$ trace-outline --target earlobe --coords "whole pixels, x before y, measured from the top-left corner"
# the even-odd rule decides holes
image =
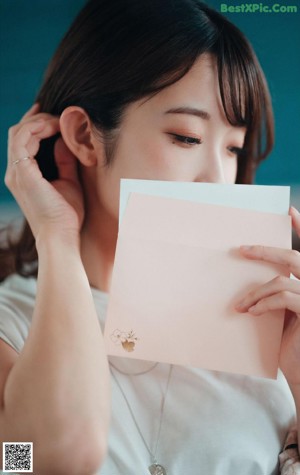
[[[99,149],[96,154],[95,143],[95,139],[92,132],[92,125],[89,117],[85,110],[76,106],[70,106],[64,110],[60,117],[60,129],[63,140],[67,146],[83,165],[89,167],[97,165],[97,161],[102,158],[99,155]]]

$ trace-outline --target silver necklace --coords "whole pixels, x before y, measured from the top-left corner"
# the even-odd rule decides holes
[[[124,391],[121,385],[113,371],[111,366],[110,369],[111,373],[125,401],[128,408],[130,414],[138,432],[150,456],[151,462],[150,466],[148,468],[150,475],[167,475],[167,472],[164,466],[158,463],[156,457],[159,442],[161,433],[164,412],[165,404],[172,372],[173,368],[173,365],[170,365],[165,391],[162,397],[160,413],[160,417],[157,437],[154,452],[151,451],[146,441],[138,423]]]
[[[139,371],[135,372],[128,372],[123,370],[119,368],[114,364],[110,361],[109,360],[109,365],[113,368],[118,372],[123,375],[130,376],[138,376],[143,375],[151,371],[157,367],[158,363],[158,362],[155,363],[150,367],[144,370]]]

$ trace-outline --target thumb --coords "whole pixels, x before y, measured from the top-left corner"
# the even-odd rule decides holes
[[[292,224],[298,236],[300,237],[300,214],[298,210],[296,208],[292,207],[291,207],[289,211],[289,214],[292,218]]]
[[[59,179],[62,179],[76,182],[78,179],[78,162],[76,157],[70,150],[66,145],[62,137],[59,137],[55,144],[54,149],[55,162],[58,168],[59,175]]]

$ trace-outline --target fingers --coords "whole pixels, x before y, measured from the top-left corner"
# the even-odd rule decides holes
[[[21,129],[17,126],[12,127],[9,131],[8,154],[8,164],[4,182],[16,198],[19,192],[17,181],[18,176],[20,178],[20,172],[22,172],[23,181],[26,183],[26,177],[30,169],[30,174],[32,174],[34,170],[38,177],[40,174],[38,167],[33,158],[39,146],[39,139],[35,137],[43,128],[45,124],[35,121],[25,124]],[[31,157],[31,160],[22,160],[26,157]]]
[[[295,277],[300,278],[300,254],[297,250],[285,249],[265,246],[255,245],[253,246],[241,246],[240,251],[244,257],[253,260],[258,260],[282,265],[286,267]]]
[[[298,236],[300,237],[300,214],[298,210],[296,208],[292,207],[291,207],[289,211],[289,213],[292,218],[292,224]]]
[[[78,181],[77,159],[66,145],[61,137],[56,141],[54,149],[55,161],[59,171],[59,178],[65,180],[70,180],[74,182]]]
[[[48,115],[48,118],[35,118],[27,122],[11,127],[9,131],[8,160],[8,166],[12,165],[12,162],[26,156],[35,156],[38,152],[41,140],[49,137],[55,134],[59,131],[59,119]]]
[[[290,279],[283,276],[279,276],[264,285],[255,289],[251,292],[240,302],[236,305],[236,309],[240,312],[248,312],[257,315],[266,311],[283,308],[288,308],[292,311],[296,312],[300,312],[300,282],[295,279]]]
[[[254,315],[260,315],[268,311],[283,309],[288,309],[296,314],[300,314],[300,296],[292,292],[287,291],[283,291],[261,300],[256,304],[248,309],[248,312]]]
[[[41,140],[49,137],[55,134],[59,131],[59,119],[49,114],[39,114],[35,113],[39,110],[39,105],[35,104],[24,116],[22,120],[17,124],[9,129],[8,152],[8,164],[5,179],[5,183],[17,200],[18,202],[23,191],[31,190],[42,176],[38,166],[34,159],[39,149]],[[22,160],[26,157],[30,157],[30,160]]]
[[[38,103],[34,103],[30,109],[25,113],[21,119],[21,121],[23,121],[28,118],[34,115],[39,111],[40,105]]]
[[[44,124],[38,120],[28,123],[22,127],[14,126],[9,129],[8,154],[8,168],[12,165],[13,161],[20,159],[25,156],[35,156],[36,153],[39,147],[39,140],[37,134],[44,128]]]
[[[244,257],[254,260],[258,260],[282,265],[286,267],[297,279],[292,279],[283,276],[279,276],[262,286],[252,291],[240,302],[236,305],[236,309],[240,312],[248,312],[254,315],[259,315],[271,310],[286,309],[300,315],[300,284],[299,280],[300,274],[300,255],[298,251],[264,246],[256,246],[241,246],[240,250]]]
[[[47,113],[39,113],[39,104],[34,104],[25,114],[19,123],[9,129],[8,154],[8,164],[5,181],[11,192],[16,185],[16,178],[20,173],[25,174],[30,170],[30,174],[32,174],[33,167],[40,177],[40,172],[36,162],[32,159],[38,154],[41,140],[48,138],[57,134],[60,130],[59,118]],[[61,137],[56,142],[54,150],[55,159],[59,172],[59,178],[65,180],[77,181],[77,160],[65,144]],[[32,160],[25,160],[23,159],[31,156]],[[22,179],[26,178],[26,175],[22,175]]]

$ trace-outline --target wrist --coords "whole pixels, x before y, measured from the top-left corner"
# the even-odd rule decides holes
[[[72,230],[54,230],[48,227],[40,231],[36,237],[36,247],[39,258],[44,252],[59,251],[61,248],[64,252],[67,251],[80,254],[80,233]]]

